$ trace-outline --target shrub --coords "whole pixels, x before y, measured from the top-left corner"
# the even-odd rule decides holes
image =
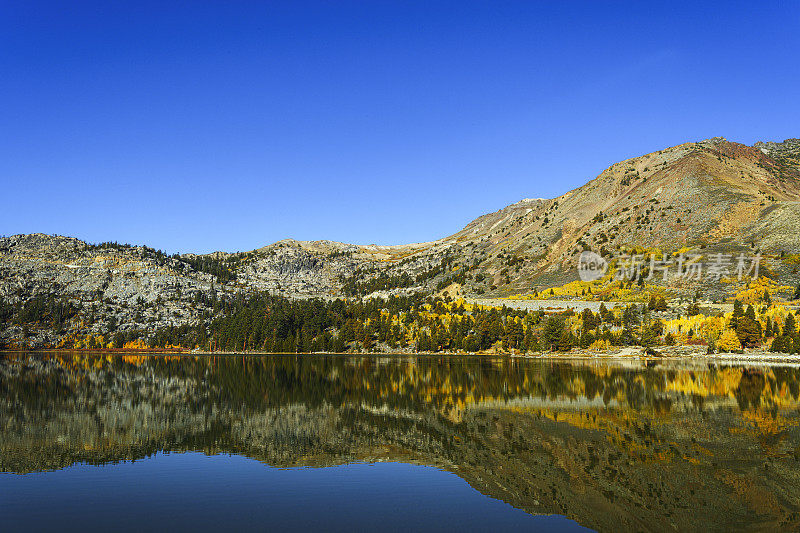
[[[727,328],[717,342],[717,348],[722,351],[729,352],[739,351],[743,348],[740,341],[735,331]]]

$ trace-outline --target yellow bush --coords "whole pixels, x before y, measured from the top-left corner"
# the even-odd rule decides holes
[[[124,344],[123,349],[147,349],[148,345],[141,339],[137,339],[136,341],[129,341]]]
[[[698,336],[709,342],[714,342],[722,336],[729,320],[724,317],[718,317],[712,316],[710,317],[704,317],[701,321],[696,332]]]
[[[781,292],[787,292],[792,290],[792,287],[781,285],[770,279],[765,277],[760,277],[755,280],[746,280],[736,293],[733,299],[739,299],[744,305],[756,305],[762,301],[765,292],[767,292],[772,296]]]
[[[720,351],[729,352],[737,350],[741,350],[742,346],[734,330],[730,329],[726,329],[722,334],[718,341],[717,346]]]
[[[74,348],[78,349],[93,350],[101,349],[106,345],[105,338],[101,335],[95,336],[91,334],[88,334],[83,337],[77,336],[74,343]]]
[[[606,351],[610,349],[610,343],[606,340],[602,339],[598,339],[589,346],[589,350],[596,351]]]

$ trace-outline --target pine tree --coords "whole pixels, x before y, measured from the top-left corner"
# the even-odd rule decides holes
[[[514,320],[509,320],[506,325],[506,330],[503,341],[504,348],[509,349],[519,349],[522,343],[524,335],[523,327],[521,323]]]
[[[771,344],[770,349],[771,352],[780,353],[786,353],[785,343],[786,345],[786,338],[782,336],[777,336],[779,337],[775,337]]]
[[[729,326],[731,329],[736,330],[739,318],[744,316],[744,309],[742,304],[737,298],[734,302],[732,318],[730,319]]]
[[[557,343],[557,347],[560,352],[569,352],[575,345],[575,339],[572,333],[569,329],[564,329]]]
[[[592,311],[587,308],[581,312],[581,317],[584,331],[588,331],[596,329],[600,322],[600,320]]]
[[[638,324],[640,319],[639,318],[639,313],[637,307],[632,305],[628,305],[624,310],[622,316],[622,322],[625,327],[630,327]]]
[[[564,325],[563,318],[556,316],[550,316],[545,323],[543,333],[543,340],[548,349],[554,350],[560,339],[564,330]]]
[[[602,322],[612,322],[614,317],[613,313],[608,310],[604,303],[600,303],[599,315]],[[610,313],[610,318],[609,316]]]
[[[587,348],[593,344],[596,340],[596,336],[590,331],[584,331],[582,330],[579,338],[578,343],[581,348]]]
[[[761,343],[761,326],[759,322],[749,316],[739,317],[736,328],[736,334],[740,342],[743,347],[752,347]],[[752,309],[750,306],[748,310]]]
[[[794,315],[792,313],[788,313],[784,323],[783,336],[793,337],[796,332],[796,323]]]

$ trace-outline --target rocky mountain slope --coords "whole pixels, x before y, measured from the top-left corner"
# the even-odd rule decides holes
[[[35,234],[0,238],[0,297],[8,305],[21,305],[34,297],[67,296],[77,305],[76,315],[88,322],[106,322],[151,328],[197,321],[212,314],[217,298],[240,291],[264,290],[292,297],[363,297],[420,292],[472,297],[504,296],[545,290],[577,279],[577,259],[582,250],[594,250],[610,260],[619,252],[634,250],[702,250],[707,253],[763,253],[768,271],[786,287],[797,284],[796,254],[800,251],[800,139],[744,145],[716,138],[696,143],[688,143],[616,163],[583,186],[554,199],[527,199],[478,218],[456,234],[438,241],[398,246],[363,246],[326,241],[309,242],[286,240],[245,253],[167,256],[148,247],[111,244],[91,245],[73,238]],[[687,295],[698,288],[690,284],[682,289]]]
[[[688,143],[614,164],[584,186],[551,200],[524,201],[476,220],[454,236],[456,240],[481,251],[481,270],[491,275],[495,286],[503,285],[502,268],[508,257],[523,260],[507,275],[511,292],[535,285],[545,286],[564,279],[551,275],[563,272],[571,273],[574,280],[578,254],[586,248],[610,257],[622,249],[647,249],[657,247],[665,251],[673,251],[685,247],[699,248],[728,243],[775,254],[800,251],[800,154],[800,141],[793,140],[750,147],[716,138],[698,143]]]

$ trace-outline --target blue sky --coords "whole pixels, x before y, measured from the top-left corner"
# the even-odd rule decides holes
[[[173,252],[252,249],[286,237],[386,244],[432,240],[455,232],[472,219],[526,197],[553,197],[585,183],[616,161],[685,142],[719,135],[743,143],[800,136],[800,2],[725,3],[489,2],[111,2],[0,2],[0,176],[4,198],[0,208],[0,234],[40,232],[70,235],[94,242],[109,240],[150,245]]]

